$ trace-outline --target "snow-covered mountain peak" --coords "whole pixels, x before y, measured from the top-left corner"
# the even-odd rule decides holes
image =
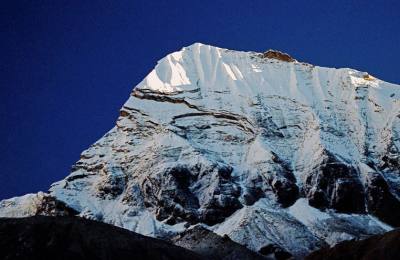
[[[292,80],[287,86],[295,84],[302,84],[302,82],[293,82],[294,80],[299,81],[303,81],[310,77],[320,81],[318,77],[322,77],[322,81],[332,73],[336,77],[348,78],[355,85],[367,85],[378,87],[380,81],[367,73],[345,68],[341,69],[335,69],[316,66],[303,62],[299,62],[288,54],[274,50],[269,50],[263,53],[254,52],[234,51],[199,43],[195,43],[191,45],[183,48],[179,51],[169,54],[158,62],[155,68],[135,89],[146,89],[163,93],[177,93],[200,88],[205,90],[216,91],[221,90],[222,85],[226,88],[241,87],[252,84],[252,88],[260,88],[271,82],[275,78],[281,79],[284,78]],[[323,81],[318,83],[323,87],[328,83]],[[221,84],[221,83],[230,82],[230,84]]]
[[[273,51],[263,53],[236,51],[195,43],[160,60],[155,67],[134,89],[120,111],[116,126],[83,153],[67,178],[52,185],[49,194],[32,195],[0,202],[0,216],[19,216],[37,214],[75,214],[113,224],[147,235],[167,238],[186,229],[192,225],[204,225],[220,235],[226,235],[255,251],[271,247],[283,249],[299,257],[314,249],[346,239],[357,238],[383,232],[392,226],[400,226],[400,87],[377,79],[366,73],[346,68],[338,69],[321,67],[299,62],[284,53]]]
[[[224,80],[226,80],[220,77],[226,77],[230,80],[235,81],[240,81],[244,79],[245,74],[260,72],[260,67],[267,62],[274,63],[281,61],[298,62],[292,58],[288,54],[274,50],[270,50],[264,53],[233,51],[199,43],[195,43],[176,52],[170,54],[159,61],[156,67],[137,88],[148,89],[165,93],[170,93],[184,91],[185,87],[194,86],[200,87],[206,85],[210,87],[214,86]],[[252,65],[249,70],[248,65]]]

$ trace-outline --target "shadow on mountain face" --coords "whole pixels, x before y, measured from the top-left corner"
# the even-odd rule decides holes
[[[356,260],[361,259],[365,260],[388,259],[400,259],[400,228],[381,235],[376,235],[364,240],[356,241],[344,241],[331,248],[327,248],[316,251],[307,256],[305,260],[340,260],[344,259],[349,260]]]
[[[164,241],[137,234],[121,228],[99,222],[84,219],[75,217],[53,217],[35,216],[35,217],[12,219],[4,218],[0,219],[0,259],[59,259],[57,260],[70,259],[76,260],[83,259],[161,259],[166,260],[171,259],[202,259],[202,257],[186,249],[176,246]]]

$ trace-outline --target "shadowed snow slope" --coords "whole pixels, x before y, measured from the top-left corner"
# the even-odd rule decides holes
[[[48,194],[40,193],[2,201],[0,205],[0,216],[16,217],[39,214],[45,215],[74,214],[119,226],[145,235],[168,238],[186,230],[189,226],[200,223],[219,234],[228,236],[233,240],[255,251],[263,252],[278,248],[299,257],[323,246],[354,238],[362,238],[390,230],[392,226],[400,226],[400,99],[400,87],[377,79],[365,73],[350,69],[325,68],[299,62],[285,54],[274,51],[263,53],[233,51],[197,43],[164,57],[144,80],[137,85],[121,110],[115,127],[83,153],[67,178],[52,185]]]

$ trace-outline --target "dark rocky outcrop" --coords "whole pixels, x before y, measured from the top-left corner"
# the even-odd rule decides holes
[[[367,199],[368,211],[383,221],[393,226],[398,227],[400,226],[400,201],[392,194],[388,185],[384,178],[378,173],[374,173],[369,176],[366,191],[367,189]]]
[[[276,166],[278,171],[275,171],[273,174],[274,178],[270,179],[269,183],[271,187],[277,198],[277,202],[281,204],[284,207],[288,207],[292,205],[299,197],[299,189],[296,184],[296,180],[294,176],[292,171],[286,162],[285,162],[274,153],[272,159]]]
[[[203,259],[198,255],[188,250],[171,244],[165,241],[143,236],[121,228],[99,222],[73,217],[52,217],[36,216],[36,217],[13,219],[0,219],[0,259],[28,259],[32,260],[39,259],[72,259],[76,260],[83,259],[179,259]]]
[[[245,191],[244,191],[242,196],[243,198],[243,203],[246,205],[252,205],[256,202],[261,198],[265,197],[265,189],[266,183],[262,177],[261,175],[257,174],[250,175],[250,173],[245,183],[246,187]]]
[[[325,157],[320,165],[317,165],[312,172],[308,173],[305,182],[305,191],[311,206],[321,209],[331,208],[344,213],[365,213],[365,199],[364,188],[358,176],[356,169],[338,159],[333,155],[328,152],[324,154]]]
[[[382,166],[376,168],[373,163],[369,164],[372,170],[366,174],[366,181],[362,185],[358,170],[351,165],[337,158],[329,152],[325,151],[323,161],[315,167],[313,171],[308,174],[305,180],[305,192],[311,206],[321,209],[331,208],[344,213],[371,213],[383,221],[393,226],[400,227],[400,201],[394,194],[398,188],[398,183],[388,183],[391,175],[397,174],[397,160],[387,156],[382,157]]]
[[[126,175],[124,174],[122,169],[117,167],[112,167],[110,168],[105,168],[103,171],[104,176],[101,182],[97,184],[98,192],[99,190],[98,196],[105,198],[114,199],[124,191],[126,184]]]
[[[305,258],[308,260],[340,260],[344,259],[349,260],[356,260],[361,259],[365,260],[388,259],[400,259],[400,230],[399,229],[388,232],[387,234],[373,236],[367,239],[359,241],[348,241],[342,242],[331,248],[327,248],[316,251],[312,253]]]
[[[173,224],[184,221],[187,221],[192,224],[202,222],[211,225],[221,222],[227,217],[234,213],[238,209],[242,207],[239,198],[241,191],[239,186],[235,184],[235,180],[231,175],[233,169],[227,165],[197,165],[193,167],[178,165],[170,168],[158,175],[149,176],[142,185],[143,192],[145,200],[145,206],[149,208],[155,208],[157,219],[161,221],[166,220],[168,224]],[[217,184],[202,190],[202,188],[206,182],[211,182]],[[199,198],[204,198],[200,201],[199,202]],[[159,176],[163,176],[162,180]]]
[[[270,183],[271,186],[277,198],[277,202],[281,204],[284,207],[288,207],[292,205],[297,199],[299,194],[299,192],[298,188],[294,182],[289,180],[285,178],[281,178],[275,177]]]
[[[269,50],[264,53],[263,52],[263,57],[266,58],[275,59],[288,62],[292,62],[296,61],[296,60],[292,58],[289,54],[285,53],[275,50]]]
[[[55,197],[45,194],[41,200],[39,205],[37,205],[36,210],[36,215],[55,216],[74,216],[78,214],[79,213],[75,210],[69,207],[63,202],[58,200]]]

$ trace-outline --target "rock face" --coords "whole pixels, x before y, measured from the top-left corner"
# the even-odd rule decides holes
[[[34,217],[13,219],[0,219],[0,259],[29,259],[33,260],[50,259],[97,259],[101,260],[112,259],[147,259],[151,260],[156,259],[206,259],[188,250],[173,245],[162,240],[147,237],[110,225],[98,222],[75,217],[53,217],[38,216]]]
[[[325,248],[317,251],[313,253],[306,257],[307,260],[337,260],[346,259],[353,260],[361,259],[365,260],[382,259],[400,259],[400,230],[398,229],[387,233],[383,235],[376,235],[364,240],[358,241],[346,241],[342,242],[331,248]]]
[[[332,208],[339,212],[356,213],[365,213],[365,199],[364,188],[358,176],[357,170],[351,165],[338,161],[333,155],[329,154],[327,155],[323,155],[324,158],[322,163],[317,168],[306,175],[305,190],[311,206],[322,209]]]
[[[144,80],[135,87],[130,97],[121,109],[115,127],[83,153],[67,178],[52,185],[48,195],[83,217],[106,222],[143,234],[163,238],[173,237],[195,224],[207,224],[209,229],[257,252],[286,252],[296,257],[302,257],[315,249],[347,239],[368,237],[392,229],[381,221],[393,226],[400,226],[400,87],[380,80],[356,70],[326,68],[298,62],[289,56],[275,51],[261,53],[233,51],[197,43],[164,57]],[[34,194],[2,201],[0,205],[0,216],[14,217],[38,214],[39,197]]]
[[[274,50],[268,50],[267,52],[263,53],[263,56],[264,58],[275,59],[288,62],[295,62],[296,60],[292,58],[289,54]]]

